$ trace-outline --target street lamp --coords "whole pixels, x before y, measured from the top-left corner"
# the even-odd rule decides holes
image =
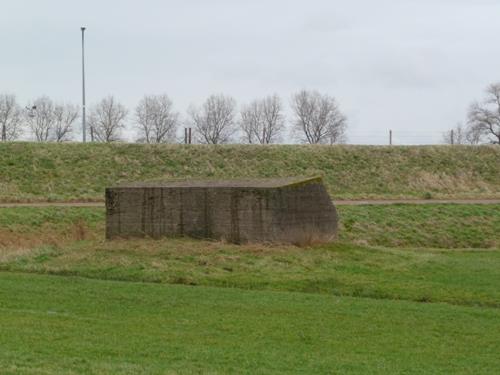
[[[86,140],[86,108],[85,87],[85,64],[84,43],[84,34],[86,29],[85,27],[81,27],[82,39],[82,131],[83,141],[85,144]]]
[[[34,118],[36,115],[37,106],[35,105],[31,106],[26,106],[25,109],[29,118]]]

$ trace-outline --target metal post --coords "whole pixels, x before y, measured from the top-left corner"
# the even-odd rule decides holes
[[[2,141],[6,141],[6,126],[5,122],[3,123],[2,124],[2,130],[1,139]],[[2,115],[1,112],[0,115]]]
[[[391,145],[393,144],[392,140],[393,136],[392,138],[392,130],[390,130],[389,133],[389,145],[393,146]]]
[[[85,65],[84,44],[84,33],[86,28],[85,27],[81,27],[82,37],[82,131],[83,141],[85,144],[86,140],[86,105],[85,84]],[[93,133],[92,135],[91,133],[92,137],[93,139]]]

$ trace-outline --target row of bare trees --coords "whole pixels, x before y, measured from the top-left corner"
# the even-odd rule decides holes
[[[474,144],[490,143],[500,145],[500,83],[489,85],[485,92],[485,98],[480,102],[477,101],[471,104],[467,114],[467,120],[466,125],[459,124],[454,128],[447,131],[443,134],[443,142],[449,144]]]
[[[0,94],[0,117],[1,141],[9,141],[19,139],[22,135],[27,127],[30,129],[35,140],[41,142],[54,141],[59,142],[66,141],[71,139],[74,125],[79,115],[79,108],[71,104],[63,103],[54,103],[50,98],[43,96],[35,100],[24,109],[18,104],[14,95],[4,94]]]
[[[283,101],[276,95],[255,100],[239,109],[234,98],[223,95],[212,95],[200,106],[190,106],[184,120],[174,108],[172,100],[166,95],[149,95],[142,98],[136,107],[132,117],[137,133],[136,141],[144,143],[174,143],[179,141],[176,137],[179,126],[192,127],[195,133],[195,140],[200,143],[211,144],[221,144],[240,141],[253,144],[265,144],[278,143],[283,140],[287,126]],[[28,130],[36,141],[43,142],[51,141],[60,142],[75,139],[75,125],[79,117],[80,107],[70,104],[53,102],[48,96],[43,96],[31,102],[27,107],[23,108],[18,104],[14,95],[2,94],[0,98],[0,141],[19,140]],[[327,144],[346,143],[347,118],[341,111],[335,98],[315,91],[303,90],[293,95],[290,105],[293,116],[290,120],[292,134],[295,139],[304,143],[317,144]],[[500,144],[500,83],[489,85],[484,101],[474,102],[469,108],[466,125],[459,125],[443,134],[443,143],[454,144],[480,144],[487,143]],[[88,125],[91,141],[98,142],[114,142],[122,139],[122,133],[126,126],[129,115],[127,108],[116,100],[112,95],[103,99],[91,108],[88,117]]]
[[[286,122],[283,103],[279,96],[275,95],[252,101],[249,105],[244,105],[238,113],[236,103],[233,98],[222,95],[214,95],[209,97],[201,107],[190,107],[188,111],[188,124],[195,128],[199,143],[215,144],[228,143],[239,132],[244,143],[255,144],[266,144],[279,143],[283,138],[286,127]],[[292,125],[292,132],[296,139],[305,143],[315,144],[334,143],[344,143],[347,139],[347,118],[342,113],[335,98],[312,91],[303,90],[293,95],[291,105],[293,114]]]
[[[283,140],[286,129],[286,122],[283,102],[279,96],[275,95],[255,100],[239,109],[234,98],[220,94],[211,96],[200,106],[190,106],[184,121],[174,107],[172,100],[166,95],[154,95],[144,96],[136,106],[133,121],[137,134],[136,141],[144,143],[177,143],[176,135],[179,126],[193,127],[196,142],[207,144],[221,144],[240,141],[253,144],[266,144],[277,143]],[[36,99],[25,108],[18,105],[13,95],[0,95],[0,120],[3,141],[19,139],[23,132],[29,130],[36,141],[42,142],[53,141],[60,142],[73,139],[76,120],[79,116],[79,107],[69,104],[54,103],[51,99],[45,96]],[[347,120],[340,110],[336,98],[313,91],[303,90],[292,96],[291,107],[293,113],[292,128],[295,138],[305,143],[317,144],[326,143],[341,143],[346,142]],[[108,96],[89,109],[88,126],[91,142],[112,142],[120,140],[129,114],[127,109],[112,96]]]

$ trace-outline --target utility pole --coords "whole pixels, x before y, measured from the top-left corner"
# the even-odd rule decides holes
[[[85,64],[84,43],[84,34],[86,29],[85,27],[81,27],[82,39],[82,129],[83,143],[87,142],[86,141],[86,110],[85,79]]]

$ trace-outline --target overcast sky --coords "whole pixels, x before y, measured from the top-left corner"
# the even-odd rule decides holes
[[[485,87],[490,83],[500,81],[500,48],[498,42],[500,31],[500,1],[494,0],[165,0],[120,1],[88,0],[3,0],[0,12],[0,92],[15,93],[22,104],[44,93],[59,101],[81,102],[81,41],[80,26],[86,26],[87,102],[91,104],[111,93],[131,109],[144,94],[168,93],[178,110],[183,113],[191,103],[199,104],[211,93],[223,93],[234,96],[240,105],[255,98],[277,93],[289,104],[292,92],[302,89],[314,89],[335,96],[349,119],[349,143],[387,144],[389,129],[393,129],[396,142],[403,144],[438,143],[443,131],[464,120],[467,108],[472,100],[481,98]]]

